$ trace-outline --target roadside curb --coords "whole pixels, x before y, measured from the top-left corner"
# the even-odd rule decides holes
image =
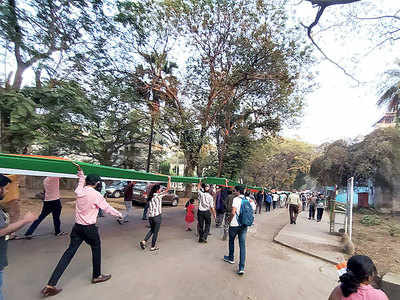
[[[293,246],[287,243],[280,241],[278,238],[280,231],[273,239],[276,243],[289,248],[291,249],[307,255],[324,261],[335,265],[339,263],[336,261],[331,260],[321,256],[319,256],[303,249],[296,247]],[[287,224],[281,229],[282,230]]]

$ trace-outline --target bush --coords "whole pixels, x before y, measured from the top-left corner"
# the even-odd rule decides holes
[[[361,218],[360,223],[366,226],[371,226],[380,225],[382,222],[381,218],[375,215],[367,215]]]
[[[389,234],[392,236],[400,236],[400,226],[398,225],[389,225]]]

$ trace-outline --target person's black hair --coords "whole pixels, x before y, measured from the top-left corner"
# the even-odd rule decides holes
[[[360,255],[355,255],[350,258],[347,263],[347,272],[341,276],[339,280],[341,283],[340,287],[342,291],[344,297],[347,297],[356,292],[360,286],[360,284],[368,280],[370,276],[376,276],[377,272],[376,268],[373,262],[368,256]]]
[[[190,199],[186,202],[185,207],[186,209],[190,204],[194,204],[195,200],[192,198]]]
[[[161,187],[160,184],[156,184],[152,186],[148,196],[147,201],[153,200],[152,199],[154,195],[160,188]]]
[[[10,183],[12,182],[10,178],[2,174],[0,174],[0,187],[4,187]]]
[[[237,185],[239,186],[235,186],[235,190],[241,194],[245,193],[244,192],[244,187],[242,186]]]
[[[231,195],[233,193],[231,189],[228,189],[227,192],[228,195]]]
[[[250,196],[250,192],[246,191],[245,196],[248,197]]]
[[[101,177],[95,174],[89,174],[86,176],[85,183],[86,185],[90,185],[92,186],[96,185],[97,182],[101,181]]]
[[[202,183],[201,186],[203,190],[204,191],[206,187],[206,184],[204,183]]]

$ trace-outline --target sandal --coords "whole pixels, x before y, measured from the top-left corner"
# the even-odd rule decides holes
[[[51,286],[48,286],[44,287],[41,291],[41,293],[43,297],[47,297],[56,295],[62,291],[62,289],[58,289],[55,287]]]
[[[144,250],[146,247],[146,242],[145,241],[141,241],[140,243],[140,247]]]
[[[111,274],[103,274],[97,277],[98,278],[93,278],[92,281],[93,284],[104,282],[110,279],[111,279]]]

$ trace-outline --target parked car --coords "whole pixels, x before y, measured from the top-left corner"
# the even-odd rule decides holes
[[[120,182],[115,182],[108,186],[106,186],[106,195],[107,197],[118,198],[123,197],[124,193],[124,190],[125,186],[129,183],[126,181],[118,181]]]
[[[133,187],[133,201],[137,202],[138,203],[146,203],[147,201],[147,196],[151,188],[155,183],[141,182],[137,182]],[[163,197],[162,200],[162,204],[168,204],[173,206],[177,206],[179,202],[179,197],[175,193],[173,190],[169,190],[168,194]],[[165,187],[165,184],[161,184],[164,185]]]

